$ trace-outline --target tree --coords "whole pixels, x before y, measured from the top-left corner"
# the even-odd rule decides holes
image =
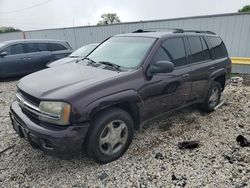
[[[105,25],[119,23],[121,22],[119,18],[116,13],[106,13],[101,15],[102,20],[101,20],[96,24],[99,25]]]
[[[4,33],[13,32],[21,31],[21,30],[11,27],[2,26],[1,28],[0,26],[0,33]]]
[[[242,8],[243,9],[238,10],[238,12],[250,12],[250,5],[247,5]]]

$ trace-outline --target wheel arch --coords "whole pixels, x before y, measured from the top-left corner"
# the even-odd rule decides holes
[[[88,119],[90,120],[92,119],[100,113],[105,110],[110,108],[115,107],[119,108],[129,113],[134,121],[136,131],[137,130],[139,130],[140,126],[140,119],[139,104],[143,102],[142,101],[139,95],[136,91],[132,90],[128,90],[123,92],[118,93],[99,99],[88,106]]]

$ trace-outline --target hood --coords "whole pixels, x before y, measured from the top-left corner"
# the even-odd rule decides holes
[[[67,63],[71,63],[76,62],[78,58],[72,57],[65,57],[67,58],[63,58],[52,62],[47,64],[46,66],[48,67],[52,67],[65,64]]]
[[[62,100],[83,90],[89,87],[93,86],[110,78],[117,76],[122,73],[117,72],[100,68],[89,66],[84,65],[79,63],[73,64],[66,64],[61,66],[57,66],[40,71],[29,75],[21,79],[18,84],[18,88],[35,97],[41,99],[55,99]]]

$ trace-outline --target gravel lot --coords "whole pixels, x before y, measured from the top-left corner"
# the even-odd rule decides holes
[[[195,106],[181,111],[167,117],[166,115],[153,121],[147,122],[140,131],[136,134],[133,142],[126,154],[120,159],[109,164],[103,165],[97,164],[85,156],[82,156],[72,160],[67,161],[44,155],[41,151],[35,150],[25,141],[17,136],[12,128],[8,114],[10,102],[14,99],[17,81],[4,81],[0,83],[0,152],[9,147],[7,151],[0,153],[0,187],[117,187],[203,187],[250,187],[250,147],[242,147],[237,144],[236,137],[241,134],[250,140],[250,87],[245,85],[241,86],[229,86],[222,96],[227,103],[216,111],[210,114],[201,113]],[[186,140],[199,140],[201,143],[200,147],[193,150],[180,150],[177,146],[178,142]]]

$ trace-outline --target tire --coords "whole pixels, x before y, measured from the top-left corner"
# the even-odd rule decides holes
[[[97,162],[103,164],[108,163],[117,159],[125,153],[132,141],[134,133],[134,123],[132,117],[125,111],[119,108],[114,108],[112,107],[101,112],[96,115],[91,123],[91,126],[87,138],[86,146],[87,154]]]
[[[210,87],[204,102],[200,105],[201,109],[206,112],[210,112],[214,111],[216,106],[219,104],[221,96],[222,88],[220,83],[218,82],[213,82]],[[216,91],[219,93],[215,94],[215,92]],[[214,97],[211,96],[214,94]]]

